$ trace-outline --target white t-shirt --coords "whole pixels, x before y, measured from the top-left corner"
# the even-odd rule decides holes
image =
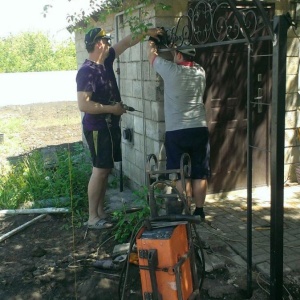
[[[206,84],[205,71],[201,66],[195,63],[191,66],[179,65],[171,61],[168,61],[160,57],[156,57],[153,63],[154,70],[164,79],[164,107],[166,131],[172,131],[182,129],[202,127],[207,127],[205,107],[203,101],[203,96]]]

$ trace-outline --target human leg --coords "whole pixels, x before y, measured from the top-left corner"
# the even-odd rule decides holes
[[[88,224],[89,226],[99,224],[99,226],[95,226],[93,227],[101,228],[106,227],[101,223],[98,222],[105,219],[104,202],[108,181],[108,177],[114,165],[114,159],[120,160],[119,152],[115,153],[113,149],[120,149],[120,136],[119,129],[112,131],[108,128],[97,131],[85,131],[85,136],[90,150],[93,163],[93,168],[88,187],[89,215]]]
[[[195,179],[192,181],[192,185],[193,197],[196,207],[195,212],[194,210],[194,215],[199,215],[203,218],[205,218],[205,216],[204,209],[203,209],[205,201],[207,190],[207,180],[205,179]]]
[[[192,169],[191,175],[192,179],[192,183],[193,199],[195,203],[196,208],[193,215],[200,215],[204,220],[205,214],[203,208],[207,192],[208,184],[207,180],[210,175],[210,153],[209,136],[208,129],[205,127],[196,129],[194,133],[193,145],[193,149],[190,154],[191,157]]]
[[[108,177],[110,173],[111,169],[104,169],[93,167],[92,174],[88,186],[88,192],[89,210],[89,214],[88,225],[92,225],[96,223],[101,219],[105,218],[104,205],[104,200],[107,187]]]

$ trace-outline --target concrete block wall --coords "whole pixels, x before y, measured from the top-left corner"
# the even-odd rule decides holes
[[[123,173],[130,178],[130,186],[134,188],[146,184],[146,167],[147,157],[151,154],[155,154],[159,161],[159,168],[164,169],[165,165],[164,132],[165,134],[164,114],[163,91],[163,82],[149,64],[147,54],[147,37],[146,40],[132,47],[124,52],[119,59],[120,75],[119,79],[122,98],[123,102],[142,112],[129,112],[123,115],[121,125],[122,130],[127,129],[132,130],[133,137],[131,142],[123,139],[122,143],[123,159]],[[154,27],[169,27],[174,26],[175,21],[173,17],[185,13],[182,8],[187,8],[187,1],[176,1],[169,2],[172,6],[171,11],[161,12],[155,11],[154,6],[147,7],[147,22],[152,23]],[[131,33],[129,27],[124,26],[126,19],[126,15],[120,15],[116,19],[115,28],[118,32],[119,40]],[[133,15],[138,17],[141,16],[141,10],[136,10]]]
[[[288,32],[287,53],[287,61],[286,84],[286,104],[285,127],[285,168],[284,173],[286,181],[297,182],[296,167],[300,168],[300,98],[299,94],[300,90],[299,69],[299,53],[300,55],[299,41],[300,29],[296,29],[291,27]],[[300,18],[300,11],[299,16]]]
[[[299,94],[300,90],[299,69],[299,62],[300,52],[299,41],[300,29],[298,28],[290,27],[288,31],[287,49],[286,72],[286,105],[285,112],[286,110],[285,119],[285,155],[284,178],[286,182],[297,182],[295,168],[300,166],[300,99]],[[300,4],[293,3],[289,0],[285,0],[283,1],[275,1],[275,7],[276,15],[283,15],[289,12],[293,18],[295,15],[300,20]]]
[[[157,90],[158,84],[156,75],[150,66],[147,57],[147,42],[146,40],[126,50],[119,58],[120,76],[119,74],[120,89],[123,102],[141,112],[128,112],[122,116],[121,126],[122,130],[129,129],[132,131],[132,141],[123,139],[122,143],[123,169],[123,173],[130,178],[129,184],[133,188],[138,187],[146,184],[146,168],[147,156],[153,153],[156,155],[163,153],[164,127],[163,100],[161,96],[157,98]],[[130,34],[130,29],[124,26],[125,16],[116,19],[118,28],[118,32],[119,40]],[[150,17],[149,21],[155,26],[155,20],[150,18],[153,13],[153,7],[150,7],[149,13]],[[137,16],[141,13],[138,9],[133,15]],[[161,159],[164,160],[161,154]]]

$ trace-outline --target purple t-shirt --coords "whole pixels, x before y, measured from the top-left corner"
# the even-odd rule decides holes
[[[91,92],[92,94],[91,99],[92,101],[106,105],[112,104],[112,102],[120,102],[121,100],[120,93],[117,84],[115,74],[113,68],[113,62],[115,58],[115,52],[113,48],[110,48],[108,57],[104,60],[104,65],[95,63],[89,60],[86,60],[78,71],[76,78],[77,86],[77,92]],[[82,122],[84,130],[97,130],[108,127],[106,120],[107,114],[93,114],[85,113]],[[111,115],[111,126],[115,127],[119,126],[120,116]]]

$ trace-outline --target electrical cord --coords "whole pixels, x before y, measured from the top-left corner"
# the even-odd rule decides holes
[[[129,249],[128,251],[127,260],[123,267],[121,271],[119,283],[118,288],[118,295],[120,300],[124,300],[125,292],[126,288],[126,284],[128,277],[128,273],[130,262],[130,253],[134,244],[137,235],[143,226],[141,226],[139,225],[145,220],[140,220],[135,226],[132,232],[130,239]],[[122,297],[121,294],[121,290],[122,280],[125,269],[126,269],[126,271],[124,279],[122,294]],[[137,227],[140,226],[137,232],[135,233]]]
[[[114,163],[114,159],[113,152],[114,154],[113,147],[113,141],[111,131],[110,129],[111,125],[110,123],[111,119],[111,114],[108,115],[110,116],[105,118],[105,119],[107,126],[108,131],[109,131],[111,143],[111,150],[112,160]]]
[[[99,246],[97,249],[97,256],[99,253],[99,249],[106,243],[111,239],[115,237],[113,235],[110,237],[101,244]]]

